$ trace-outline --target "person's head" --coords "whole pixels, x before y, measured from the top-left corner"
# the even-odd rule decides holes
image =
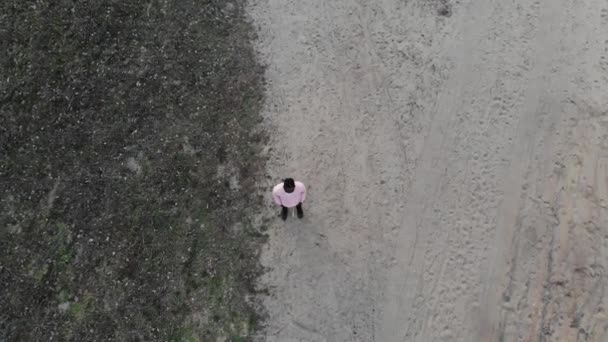
[[[295,183],[294,179],[290,178],[286,178],[283,183],[283,188],[286,193],[292,193],[295,189]]]

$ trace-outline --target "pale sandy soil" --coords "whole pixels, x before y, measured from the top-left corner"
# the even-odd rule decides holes
[[[293,176],[310,186],[305,220],[276,221],[262,262],[271,269],[261,282],[272,290],[264,302],[269,313],[264,340],[280,342],[303,341],[608,341],[607,282],[608,243],[608,1],[464,0],[460,1],[386,0],[251,0],[249,14],[259,30],[258,50],[268,81],[265,117],[274,134],[267,188],[286,176]]]

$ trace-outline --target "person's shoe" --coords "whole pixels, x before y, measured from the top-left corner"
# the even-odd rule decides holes
[[[300,219],[302,219],[304,215],[303,212],[302,206],[300,205],[299,205],[296,207],[297,211],[297,217]]]
[[[284,222],[287,218],[288,214],[288,208],[284,207],[282,207],[281,213],[280,215],[283,221],[284,219]]]

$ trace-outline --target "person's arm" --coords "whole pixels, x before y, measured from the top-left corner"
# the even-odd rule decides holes
[[[282,206],[282,203],[280,197],[277,192],[273,189],[272,195],[275,203],[276,204],[280,206]]]
[[[300,203],[303,203],[306,197],[306,188],[303,183],[302,185],[302,189],[300,195],[301,196],[300,199]]]

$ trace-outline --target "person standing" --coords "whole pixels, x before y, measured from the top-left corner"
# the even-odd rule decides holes
[[[306,189],[304,184],[291,178],[287,178],[281,183],[276,185],[273,189],[272,194],[274,202],[281,207],[281,218],[286,221],[288,214],[288,208],[292,208],[295,207],[297,211],[297,215],[299,219],[303,218],[303,213],[302,204],[306,197]]]

